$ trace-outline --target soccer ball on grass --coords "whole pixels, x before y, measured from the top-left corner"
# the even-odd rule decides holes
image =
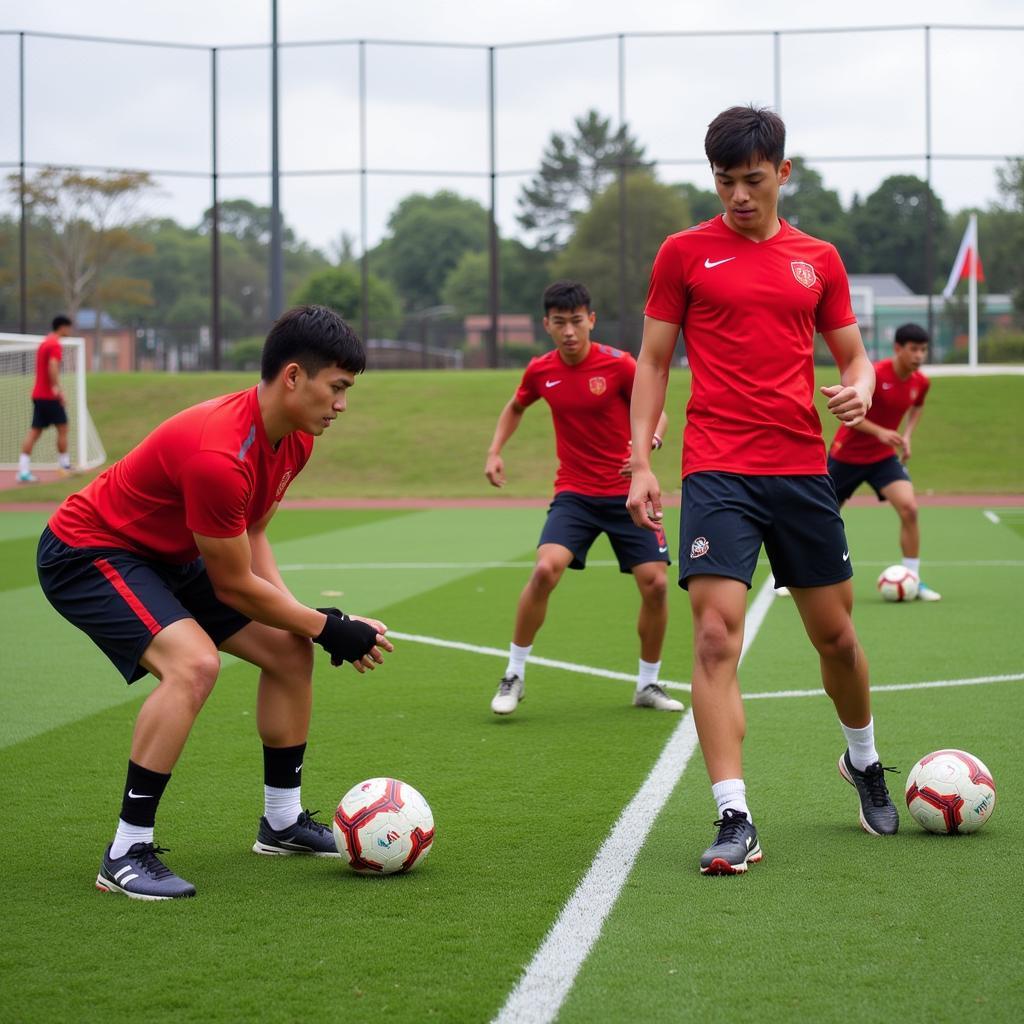
[[[409,871],[429,853],[435,834],[433,818],[429,805],[418,791],[406,783],[393,778],[372,778],[356,785],[344,795],[334,815],[333,830],[338,851],[355,871],[370,874],[387,874]]]
[[[891,602],[898,602],[913,601],[918,597],[919,578],[912,570],[902,565],[893,565],[885,569],[878,578],[877,587],[884,600]]]
[[[919,760],[909,772],[906,788],[906,800],[910,813],[923,828],[934,833],[957,834],[978,831],[993,813],[996,797],[993,778],[984,763],[974,755],[955,749],[944,749],[929,754]]]

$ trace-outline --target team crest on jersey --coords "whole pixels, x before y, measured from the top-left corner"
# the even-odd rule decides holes
[[[816,276],[815,271],[812,265],[806,262],[798,261],[791,261],[791,269],[796,280],[806,288],[811,288],[816,282]]]
[[[710,549],[710,544],[706,537],[700,536],[693,540],[690,550],[690,555],[691,559],[699,558],[707,554]]]
[[[275,497],[276,499],[280,499],[293,474],[291,469],[287,469],[283,475],[278,485]]]
[[[606,391],[607,385],[606,378],[602,376],[595,377],[591,377],[588,382],[590,390],[594,395],[601,395]]]

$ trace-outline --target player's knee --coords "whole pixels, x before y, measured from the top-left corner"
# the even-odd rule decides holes
[[[535,566],[531,581],[536,588],[546,592],[555,589],[564,571],[562,567],[545,559],[540,559]]]
[[[666,577],[664,573],[653,573],[638,580],[639,587],[644,603],[660,606],[666,603],[668,590]]]
[[[710,613],[701,616],[695,626],[694,642],[696,659],[708,671],[738,656],[739,641],[729,628],[725,620],[721,615]]]
[[[209,651],[197,652],[182,659],[175,668],[178,684],[187,695],[194,711],[198,713],[215,686],[220,669],[220,660],[217,651],[213,648]]]
[[[822,658],[830,661],[839,663],[847,667],[853,667],[859,658],[860,646],[852,620],[815,638],[815,647]]]
[[[314,647],[312,641],[307,638],[286,632],[284,638],[278,667],[281,673],[294,680],[309,682],[312,676],[314,665]]]
[[[901,519],[904,524],[909,526],[916,525],[918,521],[918,507],[916,503],[912,501],[901,506],[898,510]]]

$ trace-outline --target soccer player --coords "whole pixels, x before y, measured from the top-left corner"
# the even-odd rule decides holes
[[[36,375],[31,396],[33,404],[33,418],[20,452],[17,479],[19,483],[32,483],[39,479],[31,472],[31,456],[35,445],[44,430],[51,425],[56,427],[58,458],[61,474],[68,474],[72,468],[68,451],[68,421],[65,406],[65,397],[60,384],[60,370],[62,355],[61,338],[69,336],[72,330],[72,322],[67,316],[59,315],[52,320],[52,329],[39,346],[36,353]]]
[[[654,261],[632,402],[632,478],[628,505],[636,523],[654,531],[661,529],[662,496],[647,450],[664,399],[673,351],[681,328],[693,377],[684,435],[679,584],[688,590],[694,626],[693,714],[718,811],[717,837],[699,860],[703,874],[737,874],[763,857],[743,781],[742,754],[745,720],[737,673],[742,645],[747,596],[762,543],[777,581],[790,587],[808,635],[819,655],[823,685],[835,706],[848,747],[839,760],[839,773],[857,789],[861,825],[876,836],[896,833],[899,821],[875,746],[866,660],[853,626],[850,554],[826,462],[820,421],[814,407],[813,337],[821,331],[840,370],[840,383],[823,388],[830,413],[846,424],[860,423],[870,406],[875,377],[852,312],[845,270],[834,247],[796,230],[777,216],[778,194],[792,170],[784,156],[785,128],[781,118],[766,109],[733,106],[711,121],[704,144],[724,214],[666,239]]]
[[[288,486],[310,457],[314,441],[346,407],[348,390],[365,365],[364,345],[339,316],[324,307],[308,306],[288,310],[271,329],[263,349],[261,380],[256,386],[188,408],[157,427],[137,447],[57,508],[40,538],[37,565],[42,588],[55,609],[90,636],[130,684],[150,672],[160,681],[137,714],[116,834],[103,855],[96,885],[100,890],[148,900],[194,896],[195,888],[164,865],[153,835],[158,806],[194,721],[217,681],[220,649],[259,667],[256,725],[263,744],[265,809],[252,850],[260,854],[337,856],[331,830],[301,807],[301,777],[312,702],[313,641],[326,649],[335,667],[349,661],[360,672],[374,668],[392,648],[382,622],[345,615],[336,608],[309,609],[289,594],[278,569],[265,531]]]
[[[629,404],[636,365],[632,355],[590,339],[596,320],[587,288],[578,282],[562,280],[549,285],[544,294],[544,327],[555,349],[530,361],[517,391],[501,411],[486,458],[485,473],[492,486],[501,487],[506,482],[501,450],[518,427],[527,408],[542,397],[551,409],[559,464],[555,482],[555,493],[538,545],[534,570],[519,599],[507,668],[490,706],[497,715],[511,714],[524,697],[525,668],[535,637],[545,620],[549,598],[567,568],[584,570],[588,551],[600,533],[607,533],[623,573],[632,573],[642,598],[638,622],[641,654],[633,706],[665,711],[683,711],[682,703],[669,697],[658,682],[667,616],[666,566],[670,561],[664,532],[638,529],[625,509],[630,438]],[[661,448],[666,419],[662,411],[645,443],[654,448]]]
[[[911,437],[921,417],[930,381],[920,369],[928,354],[929,334],[917,324],[907,323],[895,330],[893,357],[874,364],[877,381],[873,404],[865,419],[853,425],[840,425],[829,452],[828,471],[833,480],[841,506],[863,482],[869,483],[880,501],[889,501],[898,514],[903,565],[920,577],[920,536],[916,496],[906,465],[911,456]],[[917,599],[932,602],[941,600],[941,595],[921,581]],[[900,426],[906,415],[906,422],[901,433]]]

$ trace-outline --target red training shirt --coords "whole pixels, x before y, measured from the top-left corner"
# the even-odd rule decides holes
[[[770,239],[756,243],[729,228],[720,216],[665,239],[653,264],[646,311],[649,317],[681,326],[692,376],[684,436],[682,476],[705,470],[750,475],[809,475],[826,473],[825,449],[814,401],[813,334],[855,324],[846,273],[835,246],[800,232],[782,219],[780,230]]]
[[[897,430],[909,408],[923,406],[931,382],[921,371],[913,371],[906,380],[899,379],[891,358],[874,363],[876,374],[876,385],[872,406],[865,419],[887,429]],[[841,424],[828,453],[838,461],[854,464],[868,464],[892,457],[896,453],[893,448],[872,435]]]
[[[80,491],[68,497],[50,519],[49,526],[55,535],[70,546],[126,549],[158,561],[184,565],[200,555],[192,533],[218,538],[236,537],[264,517],[308,460],[314,437],[300,431],[288,435],[274,449],[268,440],[258,401],[256,386],[241,392],[216,398],[182,411],[158,426],[135,448]]]
[[[57,396],[54,391],[50,380],[49,363],[51,358],[56,358],[59,363],[62,358],[62,348],[60,338],[56,333],[49,333],[39,345],[36,355],[36,375],[31,397],[37,399],[55,400]]]
[[[628,492],[630,481],[619,472],[629,453],[630,430],[629,406],[636,366],[632,356],[613,347],[592,341],[587,356],[578,364],[568,365],[556,349],[530,360],[514,399],[525,408],[542,397],[551,408],[559,464],[554,484],[555,494],[568,491],[588,496],[625,496]]]

